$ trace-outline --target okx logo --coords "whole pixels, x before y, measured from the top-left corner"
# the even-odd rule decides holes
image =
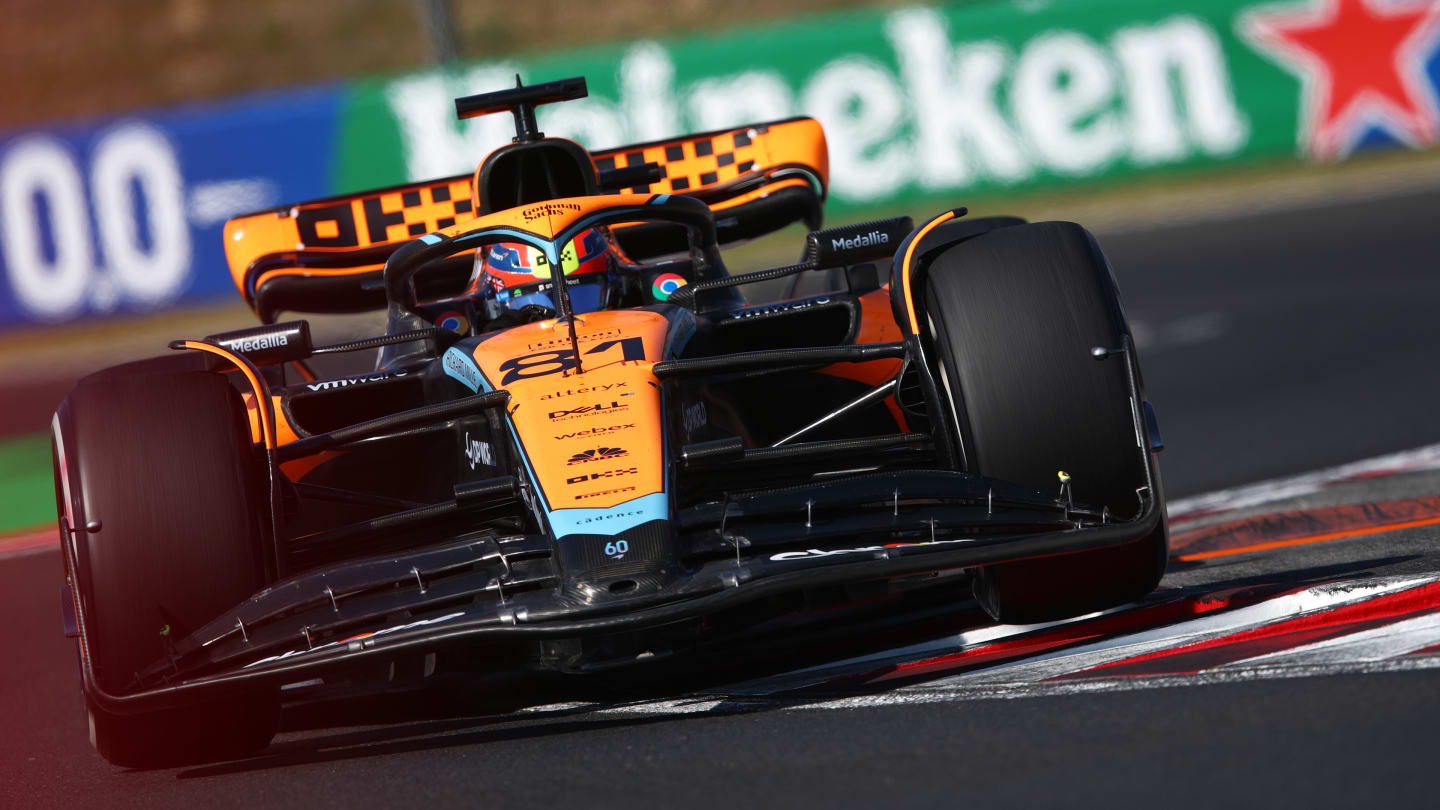
[[[636,467],[629,467],[613,470],[609,470],[567,478],[567,484],[573,485],[599,479],[619,477],[638,473]]]
[[[571,465],[600,460],[608,460],[617,459],[628,455],[628,451],[622,448],[606,447],[599,447],[595,449],[583,451],[574,455],[568,460],[567,464]]]
[[[598,404],[579,406],[574,408],[557,410],[549,412],[547,417],[552,421],[565,421],[593,415],[601,415],[622,412],[628,410],[628,406],[616,401],[607,404]]]

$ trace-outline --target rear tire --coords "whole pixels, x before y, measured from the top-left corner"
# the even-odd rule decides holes
[[[222,376],[203,371],[126,377],[107,376],[81,382],[62,405],[57,443],[65,451],[73,503],[61,505],[78,525],[99,520],[100,529],[76,537],[77,571],[72,573],[86,613],[85,645],[98,687],[114,695],[134,691],[137,673],[166,657],[169,642],[185,637],[259,590],[264,580],[262,559],[264,499],[260,466],[253,452],[249,424],[240,397]],[[275,732],[277,700],[273,694],[244,696],[229,703],[125,715],[107,713],[87,697],[92,743],[105,758],[117,765],[143,767],[199,761],[244,753],[264,747]]]
[[[1108,264],[1087,231],[1074,223],[1053,222],[1006,226],[954,244],[933,255],[924,278],[926,325],[936,362],[937,386],[950,400],[970,471],[1059,494],[1058,470],[1069,472],[1075,502],[1105,507],[1120,518],[1138,513],[1137,488],[1144,485],[1145,475],[1133,417],[1123,355],[1097,362],[1089,353],[1092,346],[1117,347],[1128,330]],[[985,566],[976,571],[974,597],[993,618],[1004,623],[1030,623],[1067,618],[1137,600],[1155,588],[1164,572],[1169,547],[1164,522],[1139,541],[1107,549]]]

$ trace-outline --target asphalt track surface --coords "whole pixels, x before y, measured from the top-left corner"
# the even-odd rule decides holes
[[[1176,563],[1149,607],[1091,620],[1109,631],[978,671],[964,657],[1006,642],[971,609],[958,605],[941,645],[787,682],[782,667],[734,688],[719,684],[650,685],[660,701],[634,691],[618,701],[550,692],[541,711],[495,717],[462,683],[437,694],[361,698],[288,711],[277,743],[253,760],[129,773],[107,766],[88,746],[76,689],[72,645],[58,634],[59,555],[49,550],[0,560],[0,646],[6,662],[0,697],[0,807],[89,806],[409,806],[413,807],[746,806],[1372,806],[1433,803],[1434,730],[1440,723],[1440,636],[1431,589],[1440,589],[1440,505],[1426,501],[1408,528]],[[1168,446],[1162,461],[1171,496],[1189,495],[1439,442],[1436,318],[1439,192],[1189,225],[1101,236],[1121,281]],[[1416,472],[1357,481],[1323,493],[1330,502],[1370,503],[1435,495],[1440,475]],[[1152,623],[1163,634],[1191,627],[1210,658],[1171,665],[1175,638],[1157,642],[1144,635]],[[1200,611],[1186,623],[1147,622],[1145,611],[1179,606]],[[1291,628],[1292,602],[1340,624]],[[1314,507],[1315,497],[1259,509]]]

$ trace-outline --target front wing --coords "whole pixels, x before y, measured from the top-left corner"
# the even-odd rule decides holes
[[[477,535],[446,545],[336,565],[279,582],[171,647],[168,657],[141,674],[138,689],[122,695],[105,692],[96,682],[88,655],[81,658],[86,693],[105,711],[126,714],[216,700],[233,693],[265,690],[339,673],[371,660],[507,641],[578,638],[651,629],[717,613],[784,593],[1110,547],[1136,541],[1158,528],[1161,507],[1142,489],[1138,517],[1121,522],[1043,497],[1015,497],[1000,483],[962,473],[918,473],[945,479],[954,496],[918,504],[879,496],[865,509],[828,523],[808,518],[781,542],[758,531],[753,539],[711,530],[688,535],[691,564],[658,592],[630,598],[563,587],[564,562],[553,558],[545,537]],[[807,500],[802,492],[791,510],[804,515]],[[890,484],[907,484],[897,472]],[[76,616],[83,632],[86,616]]]

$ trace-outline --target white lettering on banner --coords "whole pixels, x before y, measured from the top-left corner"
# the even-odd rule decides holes
[[[190,237],[183,204],[183,183],[173,148],[161,133],[145,124],[129,124],[104,136],[92,157],[92,189],[103,253],[125,292],[144,303],[160,304],[180,292],[191,264]],[[148,227],[150,247],[147,251],[139,236],[138,220],[143,216]],[[145,205],[137,204],[131,185],[143,190]]]
[[[789,117],[794,109],[793,93],[784,80],[776,74],[755,70],[728,77],[703,79],[695,83],[688,95],[688,104],[692,126],[696,131],[709,131]]]
[[[619,144],[625,141],[626,125],[622,115],[616,106],[600,98],[588,97],[545,107],[538,113],[540,127],[547,136],[571,139],[583,144]]]
[[[1074,33],[1053,33],[1039,36],[1027,44],[1017,64],[1012,84],[1012,102],[1015,117],[1033,148],[1044,157],[1047,166],[1062,173],[1080,175],[1095,173],[1124,149],[1125,133],[1113,108],[1116,82],[1113,69],[1105,53],[1089,38]]]
[[[507,142],[515,134],[510,116],[490,115],[456,122],[454,102],[456,97],[513,86],[517,68],[513,64],[502,63],[477,67],[455,77],[437,73],[419,74],[397,80],[388,86],[385,95],[402,133],[406,169],[411,179],[426,180],[474,171],[477,157]]]
[[[1156,25],[1121,29],[1113,38],[1115,53],[1122,66],[1126,82],[1126,97],[1130,120],[1131,155],[1138,164],[1153,164],[1184,160],[1192,144],[1210,155],[1224,156],[1238,150],[1248,138],[1248,126],[1232,95],[1220,42],[1213,30],[1196,18],[1177,16]],[[1171,90],[1172,77],[1177,81],[1179,97]]]
[[[0,220],[3,224],[3,249],[9,278],[20,305],[29,312],[44,319],[58,319],[70,315],[83,303],[94,261],[83,186],[72,156],[57,142],[44,138],[33,138],[10,148],[0,166]],[[42,245],[41,215],[36,198],[43,198],[48,208],[54,255],[53,261],[46,259]]]
[[[896,139],[905,113],[900,86],[886,69],[872,60],[851,56],[835,60],[817,72],[804,91],[801,102],[804,112],[820,121],[827,134],[833,188],[837,194],[858,199],[867,199],[887,196],[899,190],[908,179],[912,157],[909,145]]]
[[[90,192],[103,262],[93,252],[85,187],[75,158],[62,143],[42,137],[23,139],[9,149],[0,163],[0,215],[5,266],[19,305],[26,314],[46,320],[67,318],[86,305],[98,311],[112,310],[122,298],[153,306],[168,302],[182,291],[192,269],[190,235],[184,208],[184,185],[173,145],[156,127],[133,121],[110,130],[98,139],[90,159]]]
[[[642,42],[631,47],[622,60],[620,70],[622,107],[633,128],[629,137],[642,141],[656,140],[680,134],[681,128],[674,90],[674,66],[667,51],[656,42]]]
[[[986,175],[1006,181],[1019,181],[1033,173],[1020,139],[999,112],[997,91],[1010,61],[1006,47],[996,42],[977,42],[951,49],[944,18],[932,9],[913,9],[895,13],[887,19],[886,32],[899,61],[916,127],[916,152],[925,165],[915,178],[925,188],[952,188]]]
[[[569,135],[596,149],[802,114],[818,118],[826,129],[833,195],[856,203],[891,198],[910,187],[937,190],[987,184],[1006,186],[1024,182],[1043,172],[1079,177],[1097,174],[1124,162],[1134,168],[1181,162],[1197,156],[1224,157],[1245,147],[1250,127],[1237,103],[1219,34],[1203,20],[1183,14],[1117,29],[1104,40],[1061,29],[1046,30],[1011,45],[994,39],[953,40],[947,15],[929,7],[897,10],[884,18],[883,34],[898,70],[880,59],[842,51],[796,82],[778,70],[759,67],[728,75],[679,78],[669,51],[654,41],[632,45],[621,58],[617,98],[592,97],[539,110],[541,128],[551,134]],[[492,115],[455,124],[452,97],[511,85],[516,68],[506,64],[476,67],[452,82],[438,74],[423,74],[396,81],[387,94],[401,129],[410,179],[419,180],[471,171],[475,157],[510,140],[510,119]]]

